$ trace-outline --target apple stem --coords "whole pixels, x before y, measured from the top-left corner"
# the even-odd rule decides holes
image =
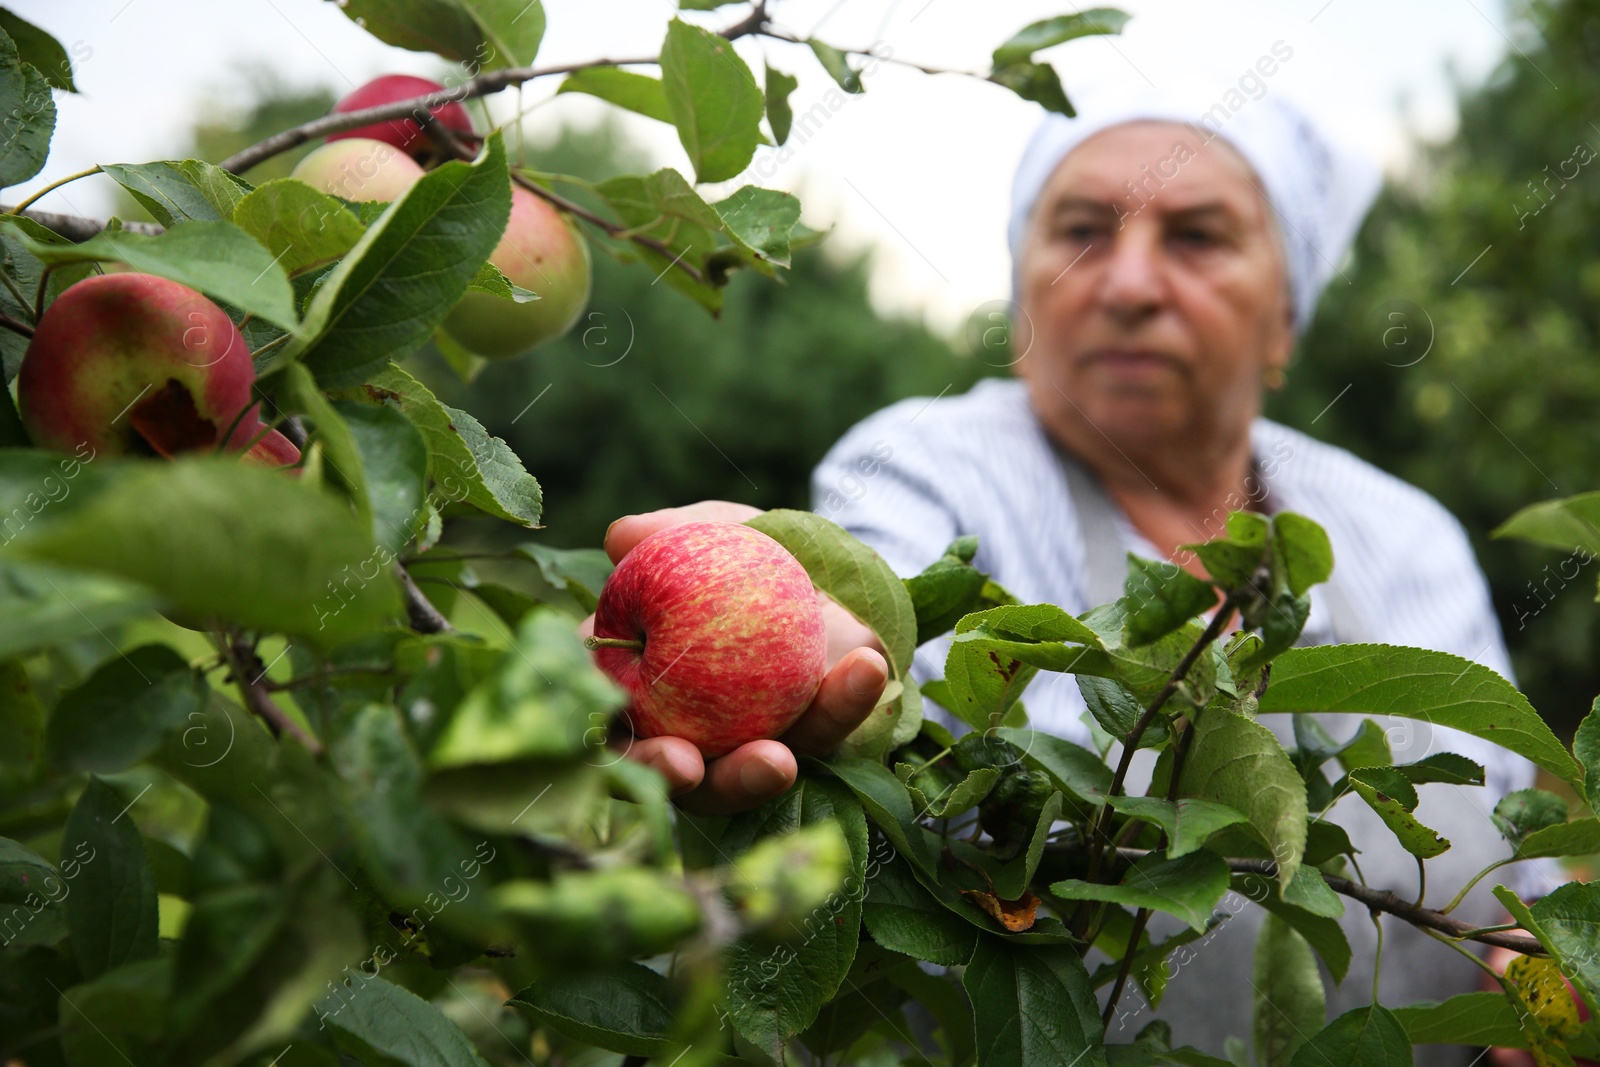
[[[584,640],[585,647],[591,650],[603,648],[619,648],[642,652],[644,648],[644,643],[638,640],[609,638],[600,638],[591,636]]]

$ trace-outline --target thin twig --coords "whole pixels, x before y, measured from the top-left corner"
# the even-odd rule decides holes
[[[286,733],[298,740],[314,755],[321,755],[324,749],[320,741],[308,733],[273,700],[267,689],[262,683],[266,671],[259,658],[246,642],[235,636],[226,636],[221,642],[235,681],[247,708],[265,721],[276,735]]]
[[[403,591],[409,624],[412,629],[420,633],[440,633],[453,632],[454,627],[425,596],[405,567],[397,565],[396,570]]]
[[[1336,892],[1351,897],[1369,908],[1392,914],[1416,926],[1437,931],[1457,939],[1472,940],[1517,951],[1527,955],[1546,955],[1545,949],[1534,937],[1486,929],[1449,917],[1438,911],[1416,905],[1399,897],[1391,891],[1373,889],[1341,877],[1323,873],[1328,886]],[[1276,878],[1277,866],[1273,860],[1229,859],[1230,869],[1237,873],[1252,873]]]
[[[11,331],[31,339],[34,334],[34,329],[19,321],[12,318],[0,311],[0,327]]]
[[[106,229],[107,222],[74,215],[28,209],[20,212],[21,216],[31,219],[70,241],[81,243],[95,237]],[[161,225],[126,220],[122,225],[123,231],[148,236],[158,235],[166,231]],[[20,214],[16,208],[0,206],[0,213],[11,215]]]
[[[272,157],[314,139],[379,122],[430,115],[433,109],[451,103],[483,96],[545,76],[574,73],[588,68],[659,64],[659,56],[619,58],[602,58],[547,67],[510,67],[483,73],[454,88],[360,110],[333,114],[300,125],[273,135],[235,154],[218,165],[223,169],[235,173],[242,173]],[[719,34],[730,41],[762,31],[766,21],[765,5],[759,3],[751,15]]]
[[[1124,953],[1115,983],[1102,1015],[1102,1026],[1107,1026],[1113,1015],[1132,968],[1139,940],[1152,913],[1150,908],[1140,908],[1136,915],[1127,948]]]
[[[1229,593],[1198,639],[1185,654],[1151,704],[1123,742],[1123,750],[1106,797],[1119,795],[1143,734],[1168,700],[1172,697],[1200,654],[1212,644],[1231,619],[1235,605],[1234,595]],[[1099,872],[1103,844],[1108,838],[1113,809],[1107,803],[1103,808],[1091,837],[1091,849],[1087,880],[1093,883]]]
[[[44,196],[53,191],[79,179],[101,173],[101,169],[98,164],[85,170],[71,174],[47,185],[26,198],[8,213],[15,214],[23,211]]]

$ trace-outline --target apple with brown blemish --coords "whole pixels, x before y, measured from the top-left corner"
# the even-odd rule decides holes
[[[275,467],[297,463],[300,451],[279,432],[262,426],[252,394],[255,372],[248,348],[228,314],[201,293],[171,280],[141,273],[119,273],[91,277],[68,288],[44,313],[28,346],[17,381],[19,413],[31,440],[37,446],[70,453],[86,443],[98,454],[165,456],[219,449],[244,453],[246,459]]]

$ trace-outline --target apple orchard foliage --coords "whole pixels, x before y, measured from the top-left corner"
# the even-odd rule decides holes
[[[1600,713],[1564,748],[1520,694],[1490,670],[1441,653],[1382,646],[1291,647],[1333,560],[1321,528],[1298,516],[1233,515],[1224,537],[1196,548],[1215,583],[1134,558],[1123,598],[1075,618],[1049,605],[1022,605],[973,567],[970,538],[909,580],[822,517],[776,510],[751,521],[796,555],[816,584],[880,635],[893,671],[884,706],[831,759],[805,762],[797,786],[751,813],[716,821],[674,813],[658,776],[604,743],[621,701],[575,636],[610,568],[602,553],[543,546],[539,483],[471,414],[442,405],[406,364],[431,338],[465,375],[475,359],[437,334],[462,299],[528,300],[486,261],[505,230],[513,173],[547,201],[564,180],[520,173],[500,134],[483,129],[474,153],[439,159],[394,202],[345,202],[292,179],[263,184],[197,159],[102,166],[160,222],[160,233],[0,217],[0,358],[11,385],[37,319],[73,284],[117,264],[197,288],[234,318],[253,354],[263,419],[305,440],[292,473],[198,452],[167,460],[31,448],[7,390],[0,412],[0,1061],[28,1064],[403,1064],[800,1062],[1041,1064],[1222,1064],[1154,1023],[1130,1039],[1100,1022],[1130,975],[1156,1000],[1162,961],[1211,925],[1230,886],[1269,909],[1255,979],[1306,1025],[1291,1034],[1261,1027],[1260,1064],[1410,1064],[1412,1041],[1521,1045],[1546,1064],[1600,1052],[1596,1023],[1580,1024],[1560,980],[1570,979],[1591,1016],[1600,998],[1600,885],[1573,882],[1528,907],[1503,893],[1529,950],[1497,992],[1399,1010],[1367,1006],[1327,1021],[1317,956],[1338,972],[1350,949],[1325,918],[1355,887],[1340,844],[1308,852],[1308,825],[1333,804],[1371,804],[1421,861],[1438,846],[1413,816],[1416,781],[1483,781],[1483,770],[1458,756],[1395,767],[1378,730],[1329,740],[1306,717],[1290,752],[1254,721],[1256,715],[1378,710],[1458,728],[1514,749],[1600,807]],[[596,250],[634,261],[715,314],[730,270],[778,276],[804,231],[794,197],[748,184],[709,204],[695,186],[738,178],[762,142],[788,139],[794,76],[769,67],[760,82],[727,42],[751,33],[780,38],[759,8],[733,7],[726,37],[705,29],[718,15],[674,19],[650,73],[593,64],[561,84],[675,126],[693,176],[672,169],[604,181],[578,226]],[[529,80],[546,19],[538,2],[350,0],[342,8],[381,40],[461,63],[463,95]],[[1,188],[29,181],[45,164],[59,92],[75,92],[68,55],[48,34],[0,10]],[[1039,670],[1075,673],[1105,738],[1159,750],[1170,788],[1135,798],[1101,753],[1029,729],[1020,695]],[[1059,111],[1071,106],[1039,49],[1122,26],[1119,12],[1100,10],[1035,23],[998,48],[988,80]],[[1500,804],[1506,858],[1600,852],[1600,822],[1531,790]],[[1529,507],[1503,531],[1544,544],[1597,551],[1593,496]],[[450,517],[479,514],[530,531],[516,548],[484,560],[453,545]],[[867,57],[810,40],[811,55],[844,93],[861,91]],[[907,671],[917,645],[954,630],[944,680],[915,685]],[[1193,928],[1156,946],[1140,936],[1149,908],[1173,912]],[[934,699],[973,729],[957,740],[921,712]],[[1415,909],[1382,922],[1450,921]],[[1428,885],[1433,910],[1461,887]]]

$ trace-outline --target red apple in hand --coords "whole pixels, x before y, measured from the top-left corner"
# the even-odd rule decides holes
[[[412,99],[441,91],[445,87],[429,79],[405,75],[385,75],[368,82],[341,99],[334,106],[334,113],[348,113],[402,100]],[[349,138],[365,138],[384,142],[413,156],[425,158],[433,154],[436,147],[418,122],[407,117],[374,124],[327,136],[329,142]],[[460,103],[452,102],[431,108],[431,113],[438,122],[470,143],[476,138],[470,116]]]
[[[630,719],[636,737],[675,736],[693,742],[707,759],[725,754],[750,741],[781,736],[814,699],[825,673],[826,635],[821,609],[807,572],[789,552],[764,533],[739,523],[707,521],[670,526],[644,539],[623,558],[600,592],[590,646],[601,669],[620,684],[631,699]]]
[[[228,450],[247,450],[245,458],[274,467],[298,461],[298,449],[274,429],[264,432],[251,394],[255,370],[245,342],[225,312],[201,293],[168,279],[136,272],[93,276],[70,287],[45,311],[28,346],[18,378],[18,411],[34,445],[71,453],[86,443],[97,453],[171,456],[184,452],[215,449],[225,438]]]

